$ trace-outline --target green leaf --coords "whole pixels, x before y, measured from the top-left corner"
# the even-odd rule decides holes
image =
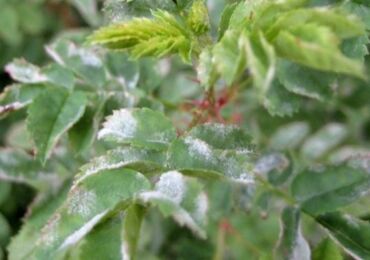
[[[54,212],[63,202],[67,194],[68,189],[64,189],[64,190],[51,197],[47,197],[38,207],[34,207],[34,206],[30,208],[30,214],[25,220],[25,221],[17,235],[13,237],[10,244],[8,248],[9,256],[9,260],[14,260],[29,259],[29,255],[32,251],[36,245],[36,243],[40,236],[40,231],[47,223],[47,222]]]
[[[228,125],[216,123],[208,123],[200,125],[193,128],[188,134],[193,137],[203,141],[215,149],[228,150],[251,150],[252,138],[247,132],[235,125]]]
[[[98,2],[95,0],[69,0],[78,10],[84,18],[90,25],[95,26],[99,25],[101,21],[100,20],[101,17],[99,15],[98,6]]]
[[[273,43],[278,54],[279,55],[292,61],[315,69],[332,72],[348,74],[363,79],[365,78],[364,71],[362,64],[357,61],[349,59],[341,53],[338,46],[339,41],[335,34],[326,27],[321,27],[314,24],[305,24],[294,28],[289,31],[283,31],[279,33]]]
[[[0,247],[5,247],[8,243],[10,239],[11,235],[11,227],[6,218],[0,213]]]
[[[20,150],[2,149],[0,152],[0,180],[3,181],[12,182],[29,185],[34,188],[38,190],[46,191],[50,189],[55,189],[61,185],[64,180],[65,176],[57,174],[50,172],[51,170],[50,166],[44,167],[37,161],[36,161],[28,154]]]
[[[176,131],[170,120],[165,117],[161,112],[157,112],[146,108],[140,109],[123,109],[114,111],[112,116],[108,117],[103,127],[98,134],[98,138],[110,141],[155,149],[163,149],[168,147],[169,143],[176,138]]]
[[[349,39],[346,39],[342,44],[341,48],[343,52],[346,56],[360,61],[363,62],[365,61],[365,56],[369,54],[369,52],[367,48],[367,46],[370,42],[368,34],[363,36],[357,37]]]
[[[312,260],[343,260],[343,258],[340,250],[337,246],[330,238],[325,238],[327,239],[322,240],[319,244],[314,250]]]
[[[345,166],[332,166],[319,171],[307,170],[296,176],[291,185],[292,194],[300,204],[303,210],[311,214],[315,215],[336,210],[341,207],[345,206],[354,202],[367,194],[370,189],[370,175],[363,169]]]
[[[328,100],[333,95],[334,91],[332,87],[336,79],[335,75],[329,74],[329,73],[316,70],[290,62],[286,60],[279,60],[277,67],[277,73],[278,79],[281,83],[287,90],[296,94],[316,99],[322,101]]]
[[[83,154],[87,152],[94,141],[97,135],[101,121],[102,121],[104,109],[108,98],[106,97],[98,97],[97,100],[94,100],[94,107],[88,105],[84,114],[80,120],[71,128],[68,134],[70,143],[74,150],[78,154]]]
[[[247,184],[253,183],[253,176],[252,172],[253,166],[253,153],[249,150],[236,151],[230,150],[221,150],[215,149],[203,140],[189,136],[185,137],[185,138],[174,141],[169,149],[167,162],[169,168],[177,170],[187,175],[194,176],[201,178],[227,178],[238,183]]]
[[[368,222],[359,220],[349,215],[344,215],[338,212],[329,213],[316,217],[316,221],[328,230],[328,231],[346,250],[349,253],[354,257],[360,259],[369,259],[370,255],[370,226]]]
[[[270,148],[278,150],[288,150],[297,148],[304,139],[310,132],[310,126],[305,122],[293,122],[286,125],[279,127],[271,137],[270,140]]]
[[[57,64],[53,64],[43,69],[40,68],[30,63],[23,59],[15,59],[14,61],[8,64],[5,69],[10,75],[13,79],[21,83],[35,84],[36,83],[52,83],[58,86],[62,86],[70,89],[73,88],[75,81],[73,73],[69,70]]]
[[[13,111],[21,109],[32,103],[33,99],[37,97],[39,94],[45,90],[45,86],[41,85],[31,85],[17,84],[15,85],[11,85],[5,88],[3,92],[0,95],[0,114],[1,116]]]
[[[192,30],[196,35],[201,35],[207,32],[210,28],[210,23],[208,14],[208,10],[206,5],[205,0],[194,0],[192,5],[187,16],[187,23]]]
[[[60,39],[47,46],[46,45],[46,50],[50,57],[56,62],[60,65],[66,68],[71,70],[88,84],[93,87],[100,88],[105,84],[107,79],[107,74],[103,62],[101,58],[97,53],[97,52],[89,48],[85,48],[78,46],[74,43],[68,40]]]
[[[229,27],[230,21],[231,18],[237,6],[237,4],[236,3],[232,3],[225,6],[225,7],[223,10],[218,28],[218,39],[220,40]]]
[[[240,37],[239,38],[240,34],[235,31],[227,30],[222,38],[214,47],[212,51],[213,57],[213,62],[215,67],[217,71],[222,77],[228,85],[231,85],[241,74],[245,68],[246,63],[245,52],[240,46],[243,44],[244,38]]]
[[[122,254],[124,259],[136,259],[136,252],[139,239],[141,226],[145,213],[145,207],[138,205],[134,204],[128,208],[125,212],[123,227],[122,234],[122,246],[123,250]]]
[[[61,256],[67,252],[70,248],[78,244],[94,227],[108,216],[115,210],[125,208],[134,195],[143,191],[149,189],[150,185],[147,179],[139,173],[131,170],[119,169],[121,170],[114,170],[102,171],[92,176],[85,179],[71,188],[67,199],[63,205],[59,208],[49,220],[47,225],[43,227],[35,248],[30,256],[33,259],[48,259],[55,257]]]
[[[76,176],[75,183],[78,183],[82,181],[86,178],[92,175],[99,174],[100,171],[105,170],[125,168],[132,169],[138,171],[142,173],[150,173],[152,174],[164,169],[166,154],[160,151],[131,147],[124,147],[122,148],[118,148],[114,150],[109,151],[106,155],[101,156],[94,159],[89,163],[81,167],[81,172]]]
[[[90,36],[88,40],[91,44],[99,44],[114,50],[126,50],[130,52],[133,57],[137,58],[145,56],[149,56],[162,57],[169,54],[177,53],[186,61],[190,61],[192,49],[191,35],[186,27],[171,14],[165,11],[159,10],[154,12],[153,13],[153,19],[145,18],[135,18],[127,22],[114,24],[100,29]]]
[[[174,171],[170,171],[162,174],[153,191],[147,191],[139,195],[138,198],[141,202],[150,204],[158,207],[160,211],[165,217],[172,216],[179,224],[187,227],[193,231],[197,235],[202,238],[206,237],[205,229],[206,220],[206,216],[208,209],[208,201],[207,197],[203,191],[202,185],[195,179],[183,176],[181,173]]]
[[[268,90],[263,97],[262,101],[264,106],[272,116],[292,116],[292,114],[298,111],[302,103],[302,98],[288,91],[275,79],[270,86]]]
[[[301,149],[301,155],[307,159],[313,160],[318,159],[323,156],[332,149],[344,141],[344,140],[348,135],[348,130],[346,126],[338,123],[329,123],[323,127],[319,130],[313,135],[305,141]]]
[[[51,154],[52,150],[63,133],[64,133],[74,125],[82,116],[84,112],[86,104],[86,96],[81,92],[74,92],[70,93],[65,90],[56,88],[48,88],[35,99],[28,110],[28,122],[27,126],[37,148],[37,156],[43,164],[44,164]]]
[[[121,248],[122,244],[121,235],[122,221],[121,217],[115,217],[102,223],[100,223],[81,241],[77,247],[73,248],[70,254],[70,259],[80,260],[91,259],[103,259],[118,260],[122,259],[122,255]]]
[[[199,62],[197,68],[197,75],[200,82],[203,87],[208,90],[210,88],[215,84],[218,78],[218,76],[214,65],[212,59],[212,50],[209,48],[204,48],[199,56]]]
[[[276,253],[281,259],[294,260],[309,260],[311,254],[309,246],[307,242],[302,235],[300,225],[300,211],[296,208],[288,207],[283,210],[281,218],[281,234],[279,242],[277,246]]]
[[[276,57],[275,51],[273,47],[267,41],[264,35],[260,32],[250,36],[245,36],[245,45],[247,60],[248,67],[253,77],[253,81],[255,86],[262,97],[267,93],[270,86],[275,77]]]

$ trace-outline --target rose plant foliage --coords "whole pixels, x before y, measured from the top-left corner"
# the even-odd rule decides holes
[[[125,0],[87,1],[68,1],[76,7],[88,28],[62,32],[44,47],[50,62],[39,66],[19,57],[4,66],[13,81],[0,95],[0,115],[5,127],[0,154],[0,257],[16,260],[25,259],[313,259],[370,259],[370,127],[369,56],[370,6],[367,0],[240,0],[236,1],[196,0]],[[11,219],[12,204],[28,208],[21,220]]]

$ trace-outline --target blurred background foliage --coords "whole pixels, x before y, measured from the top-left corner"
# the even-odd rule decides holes
[[[301,110],[289,117],[273,117],[258,102],[253,89],[240,88],[237,95],[233,93],[223,93],[220,86],[219,96],[230,99],[221,111],[225,121],[242,125],[252,133],[256,147],[266,155],[261,163],[272,182],[283,183],[297,172],[302,165],[340,162],[355,154],[367,155],[370,150],[370,98],[369,83],[350,78],[344,78],[337,81],[332,90],[334,94],[324,100],[300,99]],[[279,218],[281,207],[278,197],[273,196],[275,190],[263,191],[238,187],[225,183],[208,184],[211,211],[208,228],[209,240],[199,240],[184,228],[180,228],[170,220],[159,217],[157,212],[151,212],[143,227],[139,259],[269,259],[279,235]],[[131,61],[123,54],[115,54],[98,51],[94,54],[104,65],[101,69],[111,75],[106,79],[106,73],[91,72],[83,61],[59,53],[73,71],[78,83],[87,89],[93,89],[91,79],[94,75],[93,83],[100,81],[107,93],[122,93],[109,97],[109,102],[105,103],[101,118],[116,107],[151,107],[166,111],[181,130],[190,120],[193,100],[200,99],[200,90],[193,70],[184,64],[176,57],[164,59],[158,62],[151,59]],[[111,19],[125,19],[125,10],[107,8],[107,15],[103,16],[99,10],[105,5],[101,1],[85,0],[56,1],[50,0],[0,0],[0,64],[2,68],[16,57],[23,57],[29,62],[43,67],[58,62],[55,57],[45,50],[45,45],[56,50],[61,46],[75,44],[83,46],[87,32]],[[0,259],[6,256],[5,250],[12,235],[16,234],[31,202],[37,206],[50,198],[34,198],[40,186],[31,181],[19,178],[10,182],[0,181]],[[106,147],[98,142],[93,148],[80,151],[79,156],[73,156],[65,149],[78,147],[79,136],[70,140],[63,139],[50,163],[57,165],[58,179],[68,182],[72,174],[93,155],[100,154]],[[21,110],[3,119],[0,126],[0,143],[3,150],[21,149],[28,156],[33,155],[32,146],[23,122],[26,112]],[[315,246],[326,236],[308,217],[304,222],[304,234],[310,234],[310,245]],[[368,220],[370,198],[366,198],[344,210]],[[208,0],[211,16],[211,23],[218,24],[221,12],[227,0]],[[369,32],[370,28],[370,8],[366,8],[365,0],[361,12]],[[0,87],[4,88],[12,80],[3,69],[0,76]],[[269,172],[269,166],[279,164],[285,158],[289,159],[288,165],[283,164],[281,171]],[[312,4],[326,5],[343,1],[337,0],[317,1],[311,0]],[[370,58],[366,55],[367,73],[370,76]],[[96,103],[92,103],[88,111],[96,113]],[[29,162],[16,169],[21,171],[30,167]],[[87,114],[85,123],[96,125]],[[50,180],[39,180],[42,185],[50,185]],[[84,52],[89,53],[90,48],[78,47]],[[147,12],[137,7],[138,12]],[[10,158],[1,158],[1,163]],[[83,134],[94,136],[94,132]],[[50,189],[50,194],[57,191]]]

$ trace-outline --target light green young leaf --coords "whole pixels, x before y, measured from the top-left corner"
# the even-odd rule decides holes
[[[364,170],[359,168],[350,167],[342,165],[344,166],[335,166],[326,168],[319,171],[307,170],[296,176],[291,185],[292,194],[300,204],[303,210],[313,215],[316,215],[337,210],[337,209],[352,203],[362,197],[367,195],[370,190],[370,174]]]
[[[210,28],[210,24],[209,20],[208,11],[205,0],[194,0],[192,5],[187,16],[187,23],[192,30],[196,35],[201,35],[207,32]]]
[[[122,259],[132,260],[136,259],[136,252],[139,239],[141,226],[146,210],[143,206],[134,204],[127,208],[125,212],[121,237],[122,235]]]
[[[237,4],[235,3],[230,4],[226,5],[221,16],[220,22],[218,28],[218,39],[220,40],[223,36],[227,29],[229,28],[230,20],[237,6]]]
[[[228,85],[231,85],[241,74],[245,68],[246,62],[245,51],[243,47],[245,39],[238,33],[235,31],[227,30],[221,40],[215,45],[212,51],[213,57],[213,63],[216,68],[217,72],[221,75]]]
[[[135,18],[127,22],[114,24],[100,29],[90,36],[88,41],[92,44],[99,44],[114,50],[127,50],[136,58],[147,56],[163,57],[165,55],[177,53],[186,61],[190,61],[193,44],[191,38],[191,34],[186,27],[171,14],[165,11],[155,11],[153,14],[154,19],[144,18]]]
[[[277,246],[276,251],[276,255],[278,255],[279,259],[296,260],[310,260],[311,253],[310,248],[307,242],[303,236],[301,232],[300,221],[300,211],[296,208],[288,207],[283,210],[281,217],[281,232],[280,239]]]
[[[97,224],[101,222],[115,210],[125,208],[129,202],[136,194],[149,189],[150,185],[147,179],[139,173],[131,170],[122,169],[118,170],[112,170],[102,171],[88,178],[77,184],[73,185],[65,202],[54,214],[49,220],[47,225],[42,229],[35,248],[30,255],[29,259],[35,259],[46,260],[55,257],[61,257],[70,250],[70,248],[78,244]]]
[[[320,242],[318,246],[314,249],[313,253],[312,260],[343,260],[343,257],[340,250],[336,244],[329,238],[326,238]]]
[[[176,137],[176,131],[169,119],[164,116],[161,112],[157,112],[146,108],[140,109],[123,109],[114,111],[112,116],[108,117],[103,127],[98,134],[98,138],[110,141],[155,149],[163,149],[167,147],[171,141],[173,141]]]
[[[181,173],[174,171],[170,171],[162,174],[153,191],[149,191],[139,194],[138,199],[143,203],[149,203],[158,207],[160,211],[165,217],[172,216],[180,225],[184,225],[190,229],[201,238],[206,238],[205,228],[207,211],[208,211],[208,200],[206,194],[202,191],[203,189],[202,185],[195,179],[183,176]]]
[[[336,35],[326,27],[320,27],[313,23],[294,27],[294,28],[289,31],[282,31],[278,34],[273,43],[279,56],[280,56],[295,62],[315,69],[331,72],[342,73],[364,79],[365,77],[363,67],[360,62],[348,58],[342,54],[338,46],[340,42]]]
[[[64,89],[54,88],[48,88],[36,98],[28,109],[27,127],[37,148],[37,158],[44,164],[51,154],[52,150],[63,133],[64,133],[74,125],[82,116],[84,112],[86,104],[86,96],[81,92],[74,92],[70,93]]]
[[[212,54],[212,52],[210,48],[204,48],[199,56],[199,60],[197,68],[197,75],[200,82],[203,87],[208,90],[211,87],[215,84],[218,78],[218,76],[216,70],[215,65],[212,60],[213,59]]]
[[[305,141],[301,149],[302,156],[308,159],[313,160],[318,159],[323,156],[332,149],[344,141],[348,134],[348,130],[345,125],[337,123],[329,123],[318,131],[313,135]]]
[[[370,255],[370,224],[366,221],[362,221],[353,217],[349,215],[345,215],[338,212],[332,212],[334,213],[329,213],[316,217],[316,221],[326,228],[330,235],[336,239],[345,249],[349,253],[356,259],[369,259]]]

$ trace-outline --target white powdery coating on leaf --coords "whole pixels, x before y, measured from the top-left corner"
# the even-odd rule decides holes
[[[94,228],[96,224],[98,224],[101,220],[108,212],[109,211],[105,211],[95,216],[90,220],[83,226],[65,239],[63,243],[60,247],[59,249],[61,250],[73,245],[74,245],[78,242],[88,233]]]
[[[307,242],[303,236],[301,230],[301,228],[299,228],[297,232],[297,239],[296,239],[294,248],[290,259],[295,260],[310,260],[311,258],[311,251],[309,246]]]
[[[200,193],[196,199],[196,208],[194,214],[194,218],[199,222],[205,224],[206,220],[206,217],[208,210],[209,207],[208,200],[206,193],[202,192],[203,193]]]
[[[125,109],[121,109],[113,112],[113,115],[110,116],[104,124],[104,126],[102,130],[98,133],[98,140],[107,136],[111,136],[119,138],[129,138],[133,137],[136,131],[137,127],[137,121],[133,116],[131,111]]]
[[[210,160],[212,157],[212,151],[209,145],[205,142],[199,139],[190,137],[186,137],[184,141],[188,145],[190,154],[192,157],[197,158],[201,157],[201,159]]]
[[[84,65],[90,66],[93,67],[101,67],[102,65],[102,63],[99,57],[93,52],[89,50],[81,48],[76,47],[75,45],[71,43],[68,47],[68,56],[72,57],[76,56],[80,57]]]
[[[243,185],[251,184],[255,183],[254,176],[250,173],[242,173],[241,175],[237,177],[232,179],[234,181],[238,183],[245,184]]]
[[[8,64],[5,68],[6,71],[11,75],[13,79],[23,82],[28,83],[37,83],[47,81],[47,77],[46,76],[41,74],[40,69],[32,64],[24,60],[16,60],[15,62]]]
[[[79,188],[76,188],[73,192],[72,196],[68,202],[68,206],[67,210],[68,214],[79,215],[83,216],[84,217],[88,216],[91,212],[91,210],[94,206],[96,204],[96,200],[97,198],[95,193],[91,191],[84,190]]]
[[[163,194],[176,204],[180,204],[184,196],[186,187],[185,186],[185,180],[184,176],[180,173],[176,171],[173,171],[162,174],[158,182],[156,183],[155,188],[158,191]]]
[[[173,216],[173,217],[175,220],[179,225],[188,227],[191,230],[198,236],[203,239],[207,238],[206,237],[206,234],[204,230],[196,223],[189,213],[181,208],[180,209],[180,210],[174,213]]]
[[[42,227],[41,233],[41,237],[39,241],[38,240],[38,244],[41,243],[47,246],[50,246],[58,239],[57,228],[59,224],[61,216],[59,215],[61,214],[56,214],[56,216],[55,214],[43,229]]]
[[[284,155],[280,154],[271,154],[263,156],[261,159],[260,158],[257,162],[254,168],[254,172],[258,173],[259,174],[266,174],[275,169],[279,170],[283,170],[289,166],[289,162],[287,158]]]

